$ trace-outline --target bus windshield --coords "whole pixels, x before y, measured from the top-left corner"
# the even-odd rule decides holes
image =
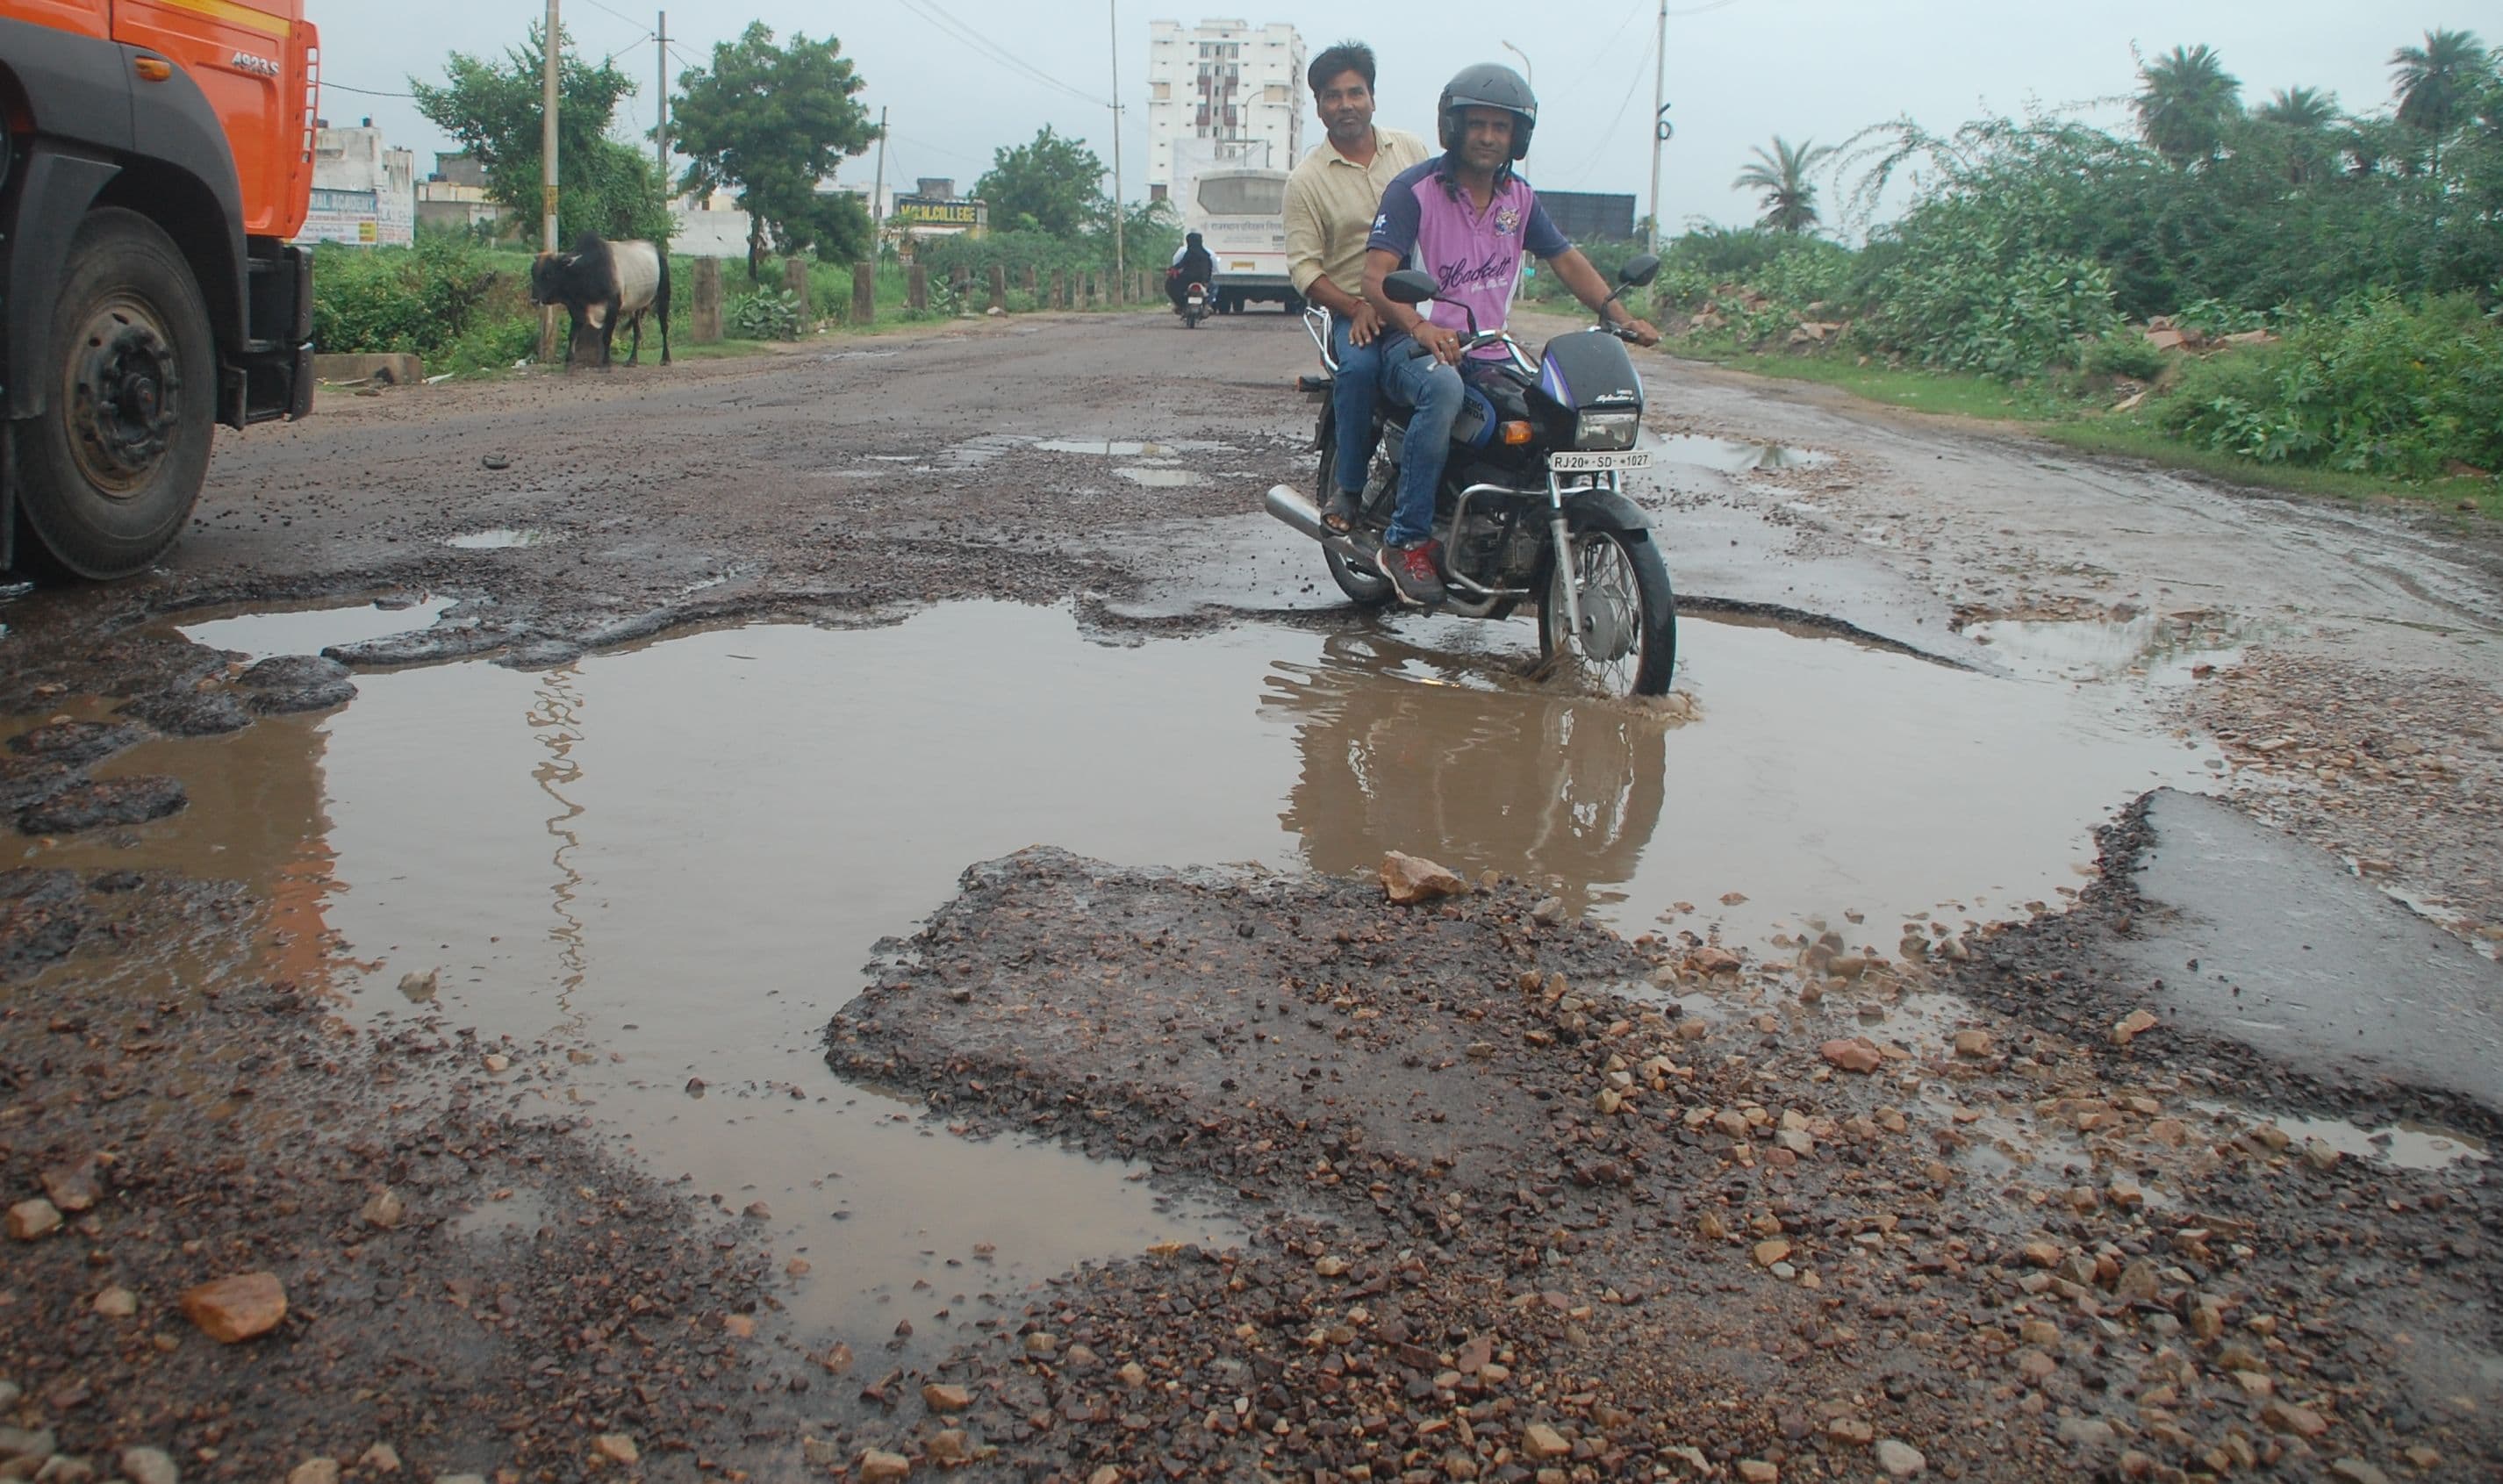
[[[1200,210],[1212,216],[1239,216],[1277,217],[1282,215],[1285,180],[1270,176],[1217,176],[1204,179],[1198,184],[1196,197]]]

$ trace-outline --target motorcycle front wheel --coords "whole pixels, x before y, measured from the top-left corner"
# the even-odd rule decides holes
[[[1668,691],[1675,663],[1676,618],[1670,580],[1659,546],[1644,534],[1594,531],[1573,535],[1570,549],[1553,562],[1538,614],[1542,668],[1548,673],[1572,672],[1614,697],[1652,697]],[[1579,601],[1581,633],[1569,633],[1561,582],[1574,582]]]
[[[1390,602],[1395,595],[1390,581],[1369,566],[1360,566],[1324,546],[1325,564],[1333,580],[1351,602],[1361,607],[1377,608]],[[1326,508],[1335,489],[1336,445],[1334,435],[1320,446],[1314,487],[1315,508]]]

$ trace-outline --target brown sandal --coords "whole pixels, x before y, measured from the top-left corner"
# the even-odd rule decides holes
[[[1337,535],[1348,535],[1353,532],[1358,509],[1355,497],[1345,491],[1337,491],[1320,512],[1320,519],[1325,528]]]

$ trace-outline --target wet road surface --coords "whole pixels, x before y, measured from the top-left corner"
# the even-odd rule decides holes
[[[2194,704],[2240,704],[2262,660],[2314,674],[2433,672],[2492,697],[2490,557],[2475,541],[2336,510],[2252,500],[1995,436],[1890,421],[1795,390],[1650,366],[1660,476],[1639,493],[1660,513],[1687,608],[1677,698],[1659,707],[1562,694],[1526,680],[1527,624],[1347,615],[1308,546],[1251,511],[1257,490],[1302,479],[1307,411],[1284,389],[1310,352],[1290,320],[1238,317],[1185,343],[1149,316],[970,326],[962,335],[605,377],[413,390],[224,442],[199,527],[162,575],[112,589],[37,595],[7,614],[11,731],[131,710],[164,729],[79,776],[130,785],[170,778],[187,802],[168,818],[21,842],[20,862],[58,881],[239,883],[234,931],[176,934],[141,914],[108,960],[90,931],[19,1007],[80,977],[132,1001],[267,981],[307,1003],[335,1043],[411,1057],[409,1098],[446,1097],[573,1143],[581,1131],[620,1157],[610,1175],[725,1221],[724,1250],[768,1251],[782,1275],[733,1314],[859,1400],[792,1402],[749,1424],[785,1468],[801,1432],[932,1460],[956,1447],[894,1408],[920,1374],[994,1386],[1007,1408],[975,1430],[1025,1461],[1144,1458],[1189,1471],[1236,1455],[1201,1437],[1203,1384],[1246,1363],[1178,1359],[1181,1391],[1128,1412],[980,1358],[991,1337],[1096,1321],[1141,1357],[1183,1311],[1260,1329],[1278,1317],[1240,1306],[1306,1238],[1296,1223],[1437,1232],[1457,1289],[1498,1280],[1457,1225],[1422,1226],[1177,1119],[1170,1098],[1217,1094],[1185,1076],[1143,1082],[1095,1130],[1020,1113],[970,1066],[958,1019],[1003,1009],[984,1000],[858,998],[905,984],[934,944],[898,940],[992,908],[961,871],[1035,844],[1109,862],[1104,911],[1141,911],[1170,888],[1127,869],[1229,864],[1252,882],[1365,879],[1388,849],[1504,880],[1540,923],[1434,972],[1510,994],[1511,954],[1566,923],[1630,955],[1591,988],[1532,997],[1510,1033],[1563,1058],[1503,1060],[1517,1095],[1557,1111],[1557,1144],[1505,1156],[1542,1165],[1507,1241],[1546,1244],[1525,1293],[1660,1295],[1609,1330],[1684,1377],[1623,1377],[1613,1398],[1550,1420],[1601,1440],[1574,1458],[1603,1478],[1694,1444],[1618,1422],[1677,1396],[1745,1395],[1767,1409],[1696,1437],[1719,1461],[1848,1459],[1850,1427],[1798,1426],[1783,1358],[1705,1360],[1728,1327],[1668,1297],[1689,1280],[1811,1326],[1797,1283],[1859,1294],[1869,1232],[1994,1232],[1944,1260],[2020,1272],[2047,1230],[2088,1257],[2241,1226],[2282,1241],[2245,1271],[2240,1303],[2314,1301],[2287,1162],[2325,1181],[2407,1172],[2386,1240],[2436,1253],[2471,1291],[2492,1255],[2428,1233],[2489,1209],[2490,1018],[2476,941],[2490,858],[2455,840],[2414,853],[2368,843],[2410,826],[2367,808],[2342,827],[2401,863],[2377,880],[2456,905],[2463,922],[2394,928],[2381,888],[2195,798],[2143,812],[2212,821],[2235,840],[2229,874],[2180,839],[2128,858],[2153,913],[2085,947],[2054,944],[2064,910],[2123,860],[2096,830],[2157,788],[2300,802],[2299,780]],[[2218,1078],[2165,1032],[2111,1050],[2105,1029],[2140,1003],[2117,986],[2198,956],[2271,1005],[2269,1027],[2245,1003],[2203,1023],[2283,1074]],[[2301,1366],[2350,1375],[2394,1329],[2476,1371],[2495,1321],[2449,1277],[2416,1299],[2363,1303]],[[1299,992],[1327,1016],[1381,1018],[1374,1050],[1427,1035],[1422,999],[1391,992],[1405,920],[1326,887],[1371,969]],[[1760,1179],[1800,1258],[1720,1266],[1716,1238],[1661,1276],[1661,1211],[1686,1231],[1715,1179]],[[2441,1427],[2452,1466],[2482,1450],[2497,1385],[2436,1401],[2439,1384],[2395,1371],[2383,1463]],[[1133,1056],[1172,1028],[1083,1012],[1092,1028],[1024,1048],[1044,1087]],[[570,1219],[565,1192],[486,1190],[442,1228],[515,1250]],[[353,668],[354,700],[286,715],[243,663],[328,651]],[[1644,1099],[1669,1057],[1701,1079],[1661,1110],[1667,1144],[1570,1120],[1596,1087]],[[1909,1432],[1944,1466],[1994,1467],[1954,1443],[1957,1363],[1907,1379]],[[1565,1296],[1514,1359],[1578,1398],[1570,1355],[1604,1328]],[[1860,1039],[1904,1060],[1892,1104],[1850,1096],[1819,1047]],[[1347,1467],[1327,1408],[1283,1408],[1253,1387],[1240,1416]],[[2341,902],[2349,923],[2298,936],[2344,967],[2334,993],[2288,961],[2285,901]],[[2473,785],[2490,751],[2480,712],[2406,777]],[[2144,1199],[2097,1203],[2119,1225],[2062,1230],[2073,1190],[2134,1160]],[[2120,1451],[2088,1426],[2052,1428],[2002,1459],[2084,1466]],[[1412,1371],[1402,1406],[1446,1392],[1431,1321],[1385,1342]],[[1618,1015],[1671,1040],[1575,1071],[1568,1053]],[[1476,1368],[1455,1404],[1492,1440],[1529,1449]],[[21,1094],[42,1161],[80,1134],[72,1103]],[[2027,1395],[2126,1435],[2160,1425],[2042,1385]],[[1532,1232],[1559,1170],[1590,1252]],[[1065,1013],[1010,961],[979,954],[1005,1003]],[[822,1031],[874,1023],[880,1058],[827,1065]],[[1160,985],[1153,949],[1104,939],[1103,971]],[[2210,1260],[2149,1280],[2189,1323]],[[171,1089],[145,1127],[179,1147],[193,1096]],[[1478,1229],[1500,1182],[1478,1170],[1451,1191]],[[1879,1189],[1803,1150],[1867,1145]],[[1189,1253],[1241,1253],[1245,1268],[1203,1293]],[[2452,946],[2438,989],[2385,955]],[[1271,1129],[1279,1147],[1331,1166],[1350,1151]],[[2121,1269],[2061,1271],[2089,1309]],[[1959,1326],[2011,1299],[1952,1288]],[[2360,1001],[2350,986],[2378,974],[2406,993]],[[2202,1023],[2185,987],[2159,1020]],[[30,951],[48,948],[32,907],[17,909]]]

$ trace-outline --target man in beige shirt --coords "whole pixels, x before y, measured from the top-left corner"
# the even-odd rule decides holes
[[[1336,435],[1335,493],[1322,517],[1336,531],[1350,528],[1373,452],[1371,430],[1380,380],[1380,317],[1362,293],[1366,245],[1384,189],[1400,172],[1426,159],[1427,148],[1418,136],[1373,124],[1376,65],[1373,52],[1361,42],[1343,42],[1322,52],[1310,63],[1308,78],[1327,138],[1297,164],[1286,186],[1284,210],[1290,281],[1303,298],[1331,311],[1331,349],[1338,365],[1333,391]]]

